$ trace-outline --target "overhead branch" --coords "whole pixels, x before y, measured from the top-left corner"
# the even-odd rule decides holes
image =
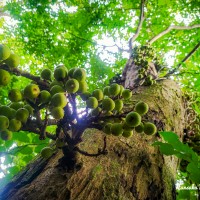
[[[132,50],[132,45],[135,40],[136,40],[139,35],[140,31],[142,27],[143,22],[145,18],[144,13],[145,0],[141,0],[140,7],[140,14],[138,26],[136,32],[134,36],[129,39],[129,50]]]
[[[161,32],[157,35],[155,36],[151,39],[149,41],[150,44],[154,43],[154,42],[160,38],[168,33],[172,30],[189,30],[197,28],[200,28],[200,24],[195,24],[197,25],[189,26],[178,26],[172,25],[168,27],[168,28]]]
[[[184,60],[183,58],[180,63],[172,70],[165,75],[165,77],[168,77],[176,72],[185,61],[193,55],[200,46],[200,42],[185,56]]]
[[[21,70],[17,68],[9,68],[7,65],[3,64],[4,65],[0,65],[0,68],[4,69],[9,72],[17,76],[22,76],[29,79],[34,81],[43,88],[46,89],[49,87],[49,83],[45,81],[41,80],[42,79],[38,76],[35,76],[27,72]]]
[[[82,37],[76,35],[71,32],[69,32],[69,34],[77,38],[78,39],[88,42],[95,46],[100,46],[104,48],[108,48],[117,47],[120,52],[129,52],[129,50],[128,49],[124,49],[120,47],[115,43],[114,45],[106,45],[100,44],[94,41],[89,40]]]

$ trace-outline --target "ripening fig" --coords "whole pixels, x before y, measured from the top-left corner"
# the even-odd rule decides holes
[[[42,79],[50,81],[52,80],[53,74],[51,70],[47,68],[45,69],[43,69],[41,73],[41,75]]]
[[[97,89],[93,91],[92,96],[94,97],[99,101],[101,101],[103,99],[104,95],[103,96],[103,91],[99,89]]]
[[[9,130],[15,132],[19,130],[20,130],[21,126],[22,126],[21,121],[20,121],[16,119],[12,119],[11,121],[10,119],[9,126]]]
[[[120,86],[116,83],[114,83],[110,85],[109,90],[109,95],[112,96],[117,96],[120,92]]]
[[[93,109],[98,107],[98,100],[94,97],[90,97],[86,100],[86,104],[88,108],[93,108]]]
[[[8,94],[8,96],[9,100],[13,102],[17,102],[21,101],[23,97],[21,91],[18,89],[11,89]]]
[[[10,68],[14,68],[18,67],[18,66],[20,63],[20,59],[18,55],[11,53],[9,57],[5,60],[5,62]]]
[[[113,100],[110,98],[105,98],[104,100],[103,98],[102,105],[102,109],[105,111],[111,111],[115,108],[115,104]]]
[[[12,137],[12,132],[6,129],[6,130],[1,131],[0,134],[1,139],[6,141],[11,139]]]
[[[44,147],[41,151],[41,156],[46,159],[50,158],[53,154],[53,149],[49,147]]]
[[[118,136],[122,134],[123,132],[122,124],[120,123],[114,123],[113,125],[112,123],[111,129],[111,133],[116,136]]]
[[[21,108],[17,110],[16,115],[16,119],[22,122],[22,123],[26,123],[29,116],[29,114],[28,110],[24,108]]]
[[[66,82],[65,89],[66,89],[68,93],[76,93],[78,91],[79,87],[79,82],[75,79],[70,79]]]
[[[58,81],[63,81],[67,76],[68,71],[66,67],[62,66],[57,67],[54,71],[54,78]]]
[[[38,98],[39,96],[39,102],[42,104],[50,102],[51,98],[51,94],[47,91],[46,90],[42,90],[39,95]]]
[[[54,107],[59,107],[63,108],[67,105],[68,101],[64,93],[56,93],[56,94],[52,96],[51,101],[51,105]]]
[[[2,131],[8,128],[9,126],[9,120],[6,116],[0,115],[0,131]]]
[[[40,93],[40,89],[38,85],[34,84],[31,84],[27,85],[24,89],[24,97],[30,100],[32,100],[36,98],[37,98]]]
[[[154,135],[157,131],[157,127],[152,123],[148,122],[144,124],[144,133],[148,135]]]
[[[132,136],[133,134],[133,130],[123,130],[122,136],[128,138]]]
[[[125,99],[129,99],[132,95],[132,94],[131,90],[127,89],[124,89],[122,92],[122,97]]]
[[[62,119],[64,116],[64,111],[62,107],[54,107],[53,109],[52,107],[51,114],[55,119]]]
[[[4,86],[8,85],[11,79],[10,73],[5,70],[1,69],[0,70],[0,86]]]
[[[2,60],[6,60],[10,55],[10,50],[6,45],[0,44],[0,62]]]
[[[127,125],[131,127],[135,127],[139,125],[141,122],[141,116],[136,112],[131,112],[127,114],[126,117],[125,122],[126,120]]]
[[[82,68],[78,68],[74,70],[73,74],[73,78],[74,78],[79,81],[82,81],[86,79],[86,73],[84,69]]]
[[[50,92],[52,96],[57,93],[64,93],[65,91],[62,86],[58,85],[53,85],[55,86],[51,87]]]
[[[114,110],[118,111],[118,112],[122,110],[123,106],[123,101],[119,99],[118,99],[113,102],[115,102],[115,106]]]

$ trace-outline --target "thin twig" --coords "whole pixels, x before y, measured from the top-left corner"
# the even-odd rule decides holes
[[[141,0],[140,9],[140,14],[138,26],[135,34],[132,38],[129,39],[129,48],[130,52],[132,49],[132,45],[135,40],[136,40],[139,35],[140,31],[142,27],[143,22],[145,18],[144,13],[145,0]]]
[[[185,61],[194,54],[195,51],[199,48],[200,44],[200,41],[186,56],[175,68],[167,73],[164,77],[168,77],[176,72]]]
[[[153,37],[153,38],[149,40],[149,44],[152,44],[153,43],[160,38],[171,31],[172,30],[190,30],[196,28],[200,28],[200,24],[195,24],[197,25],[189,26],[178,26],[172,25],[168,27],[168,28],[161,32],[157,35]]]

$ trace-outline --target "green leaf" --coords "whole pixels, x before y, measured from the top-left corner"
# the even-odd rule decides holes
[[[160,150],[162,154],[168,155],[172,155],[176,153],[176,152],[171,144],[163,143],[164,144],[160,144]]]

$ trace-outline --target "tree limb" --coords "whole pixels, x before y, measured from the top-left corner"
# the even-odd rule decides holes
[[[181,62],[172,70],[167,73],[164,77],[168,77],[178,70],[183,63],[190,57],[194,54],[194,52],[199,48],[200,44],[200,41],[186,56],[182,61],[181,59]]]
[[[35,76],[27,72],[25,72],[17,68],[9,68],[7,65],[3,64],[4,65],[0,65],[0,69],[1,68],[17,76],[22,76],[29,79],[34,81],[43,88],[45,89],[49,88],[49,83],[45,81],[41,80],[42,79],[38,76]]]
[[[139,35],[139,33],[142,27],[143,22],[145,18],[144,13],[145,0],[141,0],[140,7],[140,13],[139,22],[135,35],[131,38],[129,40],[129,48],[130,52],[132,49],[132,45],[135,40],[136,40]]]
[[[172,30],[190,30],[196,28],[200,28],[200,24],[195,24],[197,25],[187,26],[178,26],[172,25],[168,27],[168,28],[161,32],[157,35],[155,36],[151,39],[149,41],[150,44],[154,43],[154,42],[163,36],[168,33]]]

